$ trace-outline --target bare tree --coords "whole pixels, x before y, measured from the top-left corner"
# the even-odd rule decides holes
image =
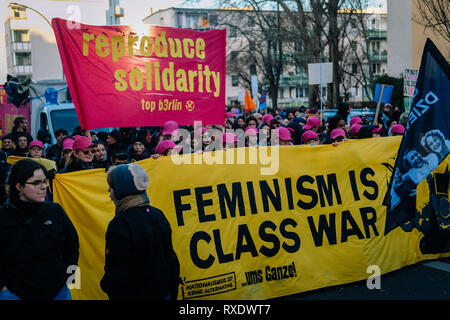
[[[414,17],[414,20],[425,27],[425,29],[430,29],[437,33],[449,42],[450,42],[450,0],[415,0],[416,5],[418,9],[419,13],[418,17]]]
[[[236,1],[228,0],[224,0],[220,3],[222,8],[226,8],[229,10],[221,10],[217,22],[217,26],[228,28],[231,34],[227,44],[229,52],[227,59],[227,66],[228,72],[238,75],[239,83],[245,87],[251,88],[251,74],[260,74],[267,82],[269,94],[271,98],[273,107],[276,111],[278,102],[279,81],[283,72],[283,68],[286,63],[286,57],[284,53],[285,42],[288,37],[286,29],[283,25],[279,10],[264,10],[264,5],[268,5],[268,1],[254,0],[240,0]]]
[[[275,0],[280,4],[293,26],[297,29],[296,34],[299,35],[304,52],[309,59],[309,63],[329,61],[333,63],[333,81],[328,90],[328,99],[327,103],[328,107],[333,107],[340,99],[340,87],[344,73],[341,66],[344,48],[342,45],[350,18],[355,9],[355,0]],[[314,90],[310,90],[310,103],[314,103],[315,94],[319,91],[317,86]],[[347,12],[343,16],[342,12]]]

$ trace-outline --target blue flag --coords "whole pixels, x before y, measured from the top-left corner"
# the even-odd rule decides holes
[[[428,177],[449,154],[450,140],[449,120],[450,116],[450,66],[431,40],[427,39],[423,53],[415,93],[406,128],[398,153],[389,186],[384,203],[387,207],[385,234],[416,217],[416,189],[418,184]]]
[[[393,90],[393,85],[385,85],[384,89],[383,90],[383,94],[381,98],[381,103],[386,104],[390,102],[392,96]],[[378,101],[380,97],[381,90],[381,86],[380,84],[376,84],[375,89],[373,100],[374,102],[378,102]]]
[[[259,100],[259,109],[262,110],[260,109],[265,109],[267,106],[267,89],[264,89],[262,92],[262,93]]]

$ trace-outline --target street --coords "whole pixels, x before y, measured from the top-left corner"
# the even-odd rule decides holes
[[[450,300],[450,257],[444,259],[424,261],[417,264],[408,266],[403,268],[381,276],[381,288],[369,290],[366,285],[366,281],[361,281],[348,284],[320,289],[308,292],[291,295],[279,298],[276,300]]]

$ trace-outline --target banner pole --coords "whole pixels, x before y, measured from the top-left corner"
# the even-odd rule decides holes
[[[385,84],[381,84],[381,88],[379,98],[377,104],[377,106],[374,120],[374,124],[377,125],[378,125],[378,118],[381,102],[383,94],[383,89],[384,91]]]

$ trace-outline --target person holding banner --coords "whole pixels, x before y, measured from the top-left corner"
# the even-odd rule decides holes
[[[165,300],[176,299],[178,294],[180,267],[178,258],[172,246],[172,233],[170,225],[162,211],[149,205],[149,200],[146,192],[148,187],[149,180],[146,171],[137,164],[127,164],[114,167],[108,171],[107,176],[111,200],[116,204],[116,215],[109,224],[106,232],[105,273],[100,283],[101,288],[108,296],[110,300],[136,299]]]
[[[72,274],[71,269],[77,266],[79,254],[79,244],[77,232],[64,210],[59,204],[45,201],[48,180],[47,171],[40,163],[31,159],[24,159],[17,162],[12,166],[9,178],[9,189],[10,193],[7,202],[0,207],[0,271],[0,300],[71,300],[71,295],[66,283]]]
[[[73,151],[65,168],[64,168],[57,173],[64,173],[77,171],[94,168],[94,149],[96,146],[88,137],[84,136],[78,136],[74,141],[72,147]]]
[[[42,142],[38,140],[35,140],[30,143],[30,147],[28,155],[28,157],[35,158],[43,158],[44,146]]]

